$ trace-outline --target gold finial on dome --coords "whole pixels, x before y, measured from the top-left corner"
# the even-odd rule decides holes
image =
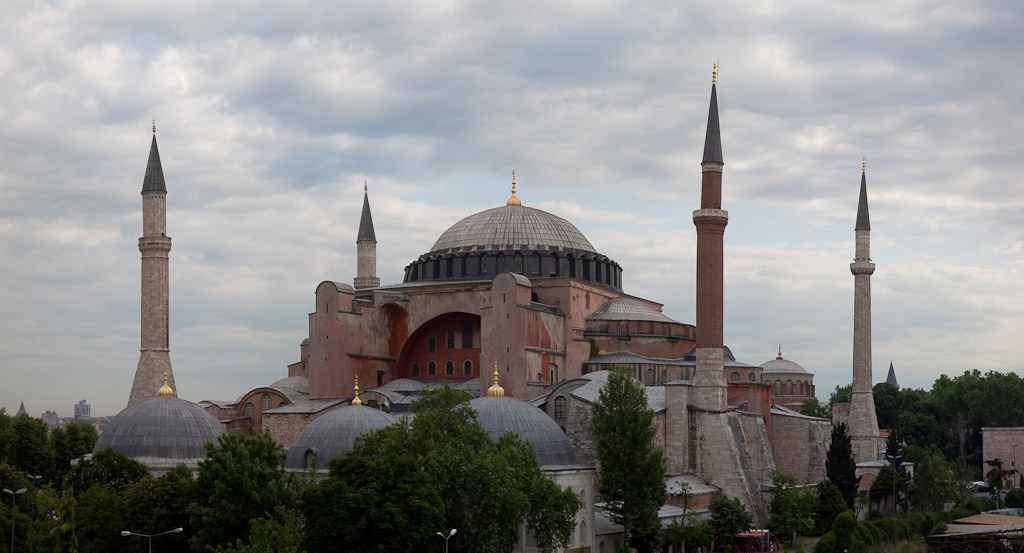
[[[162,396],[173,397],[174,393],[173,389],[168,385],[168,372],[165,367],[164,374],[164,380],[163,385],[159,388],[158,392],[158,396]]]
[[[716,82],[717,72],[717,62],[715,62],[713,66],[713,84],[717,83]]]
[[[355,376],[355,380],[354,393],[355,396],[351,402],[350,401],[351,405],[362,405],[362,401],[360,400],[359,395],[358,376]]]
[[[504,390],[498,383],[499,374],[498,370],[497,361],[496,359],[494,365],[494,370],[493,375],[494,383],[487,391],[487,397],[504,397]]]
[[[778,350],[777,359],[782,359],[782,356],[781,345],[780,343]]]
[[[518,206],[522,206],[521,202],[516,195],[516,189],[515,172],[513,169],[512,174],[512,189],[510,198],[507,200],[506,205],[509,206],[515,205]]]

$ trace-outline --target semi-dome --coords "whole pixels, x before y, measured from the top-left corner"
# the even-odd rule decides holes
[[[395,422],[391,416],[377,409],[360,405],[350,405],[329,412],[315,419],[302,430],[289,448],[284,465],[286,469],[302,470],[310,467],[314,458],[318,468],[325,469],[329,461],[351,450],[357,437],[385,427]]]
[[[570,222],[560,217],[538,209],[519,205],[506,205],[477,213],[464,218],[452,226],[441,235],[431,249],[430,253],[502,249],[524,247],[552,249],[557,248],[596,253],[588,239]]]
[[[309,394],[309,382],[308,377],[302,376],[289,376],[279,380],[270,385],[271,388],[287,388],[305,394]]]
[[[470,405],[478,414],[478,421],[494,442],[507,432],[514,432],[522,439],[533,445],[535,456],[539,465],[574,465],[576,461],[571,444],[559,425],[542,410],[516,398],[506,397],[479,397],[470,401]]]
[[[109,448],[135,459],[150,467],[173,466],[180,463],[192,467],[205,457],[205,443],[215,441],[225,431],[221,422],[197,404],[171,396],[158,396],[130,405],[112,418],[98,438],[93,451],[99,452]]]
[[[781,373],[804,374],[810,374],[802,366],[792,361],[782,358],[781,346],[779,352],[776,358],[762,363],[763,373]]]
[[[404,282],[466,280],[488,280],[501,273],[508,272],[524,275],[530,279],[571,277],[621,290],[622,268],[614,261],[599,253],[579,229],[567,220],[542,210],[521,205],[514,193],[507,205],[490,209],[465,217],[446,230],[437,240],[428,253],[422,255],[406,268]]]

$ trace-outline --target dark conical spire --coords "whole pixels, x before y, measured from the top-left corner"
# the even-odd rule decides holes
[[[27,414],[27,410],[26,409],[23,401],[22,400],[19,409],[16,414],[16,415]]]
[[[151,148],[142,189],[142,193],[151,192],[166,192],[164,177],[156,140],[154,126],[154,135],[151,144]]]
[[[860,193],[855,230],[870,230],[868,202],[866,188],[866,169],[862,169],[862,178],[860,188]]]
[[[719,118],[716,86],[714,81],[712,87],[703,158],[702,163],[710,162],[723,163],[722,146],[720,132]]]
[[[357,237],[357,242],[366,241],[372,241],[376,242],[370,207],[368,197],[368,191],[364,182],[364,199]]]
[[[886,383],[891,384],[894,386],[898,387],[898,383],[895,374],[893,364],[891,361],[886,381]]]

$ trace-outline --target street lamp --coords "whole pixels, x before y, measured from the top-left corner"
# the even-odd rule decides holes
[[[453,528],[447,536],[440,532],[436,532],[436,536],[437,535],[445,539],[445,552],[448,553],[448,541],[458,530]]]
[[[135,533],[128,531],[122,531],[121,533],[122,537],[135,536],[146,537],[149,541],[149,548],[148,546],[149,553],[152,553],[152,538],[160,536],[171,533],[181,533],[184,529],[180,527],[174,529],[159,533],[151,535],[144,534],[140,533]]]
[[[897,496],[896,487],[896,483],[899,475],[896,469],[896,460],[903,458],[899,452],[894,455],[885,454],[885,458],[889,461],[893,471],[893,515],[896,515]]]
[[[28,490],[25,488],[21,488],[16,491],[4,488],[2,491],[12,496],[12,516],[11,543],[10,552],[14,552],[15,527],[16,513],[16,496],[24,493]]]

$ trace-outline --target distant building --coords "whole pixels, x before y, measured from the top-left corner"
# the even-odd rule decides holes
[[[78,403],[74,405],[74,416],[75,420],[86,419],[91,419],[91,405],[87,403],[85,399],[81,399]]]
[[[49,411],[44,412],[41,419],[47,426],[51,430],[59,426],[60,418],[56,412],[48,410]]]

